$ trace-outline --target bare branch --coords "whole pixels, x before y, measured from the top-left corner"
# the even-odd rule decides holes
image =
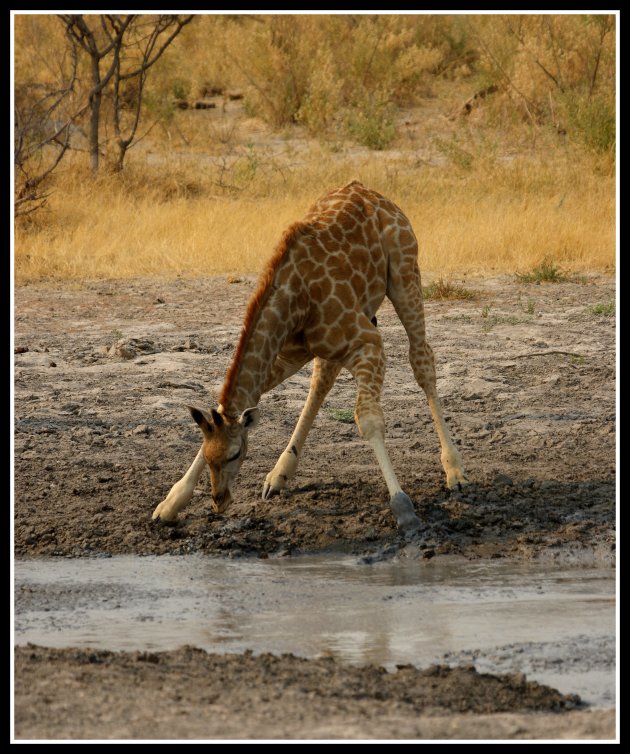
[[[121,76],[121,80],[125,80],[133,77],[139,75],[141,71],[146,71],[157,62],[171,43],[184,27],[192,21],[194,17],[192,15],[182,20],[176,18],[156,34],[154,40],[149,43],[151,48],[150,53],[143,61],[140,67],[134,71],[129,72]],[[158,36],[165,31],[172,22],[176,22],[176,27],[155,54],[152,52]],[[150,39],[155,36],[151,33]]]
[[[142,96],[149,68],[159,59],[174,39],[188,23],[192,22],[193,16],[189,16],[181,19],[177,16],[165,15],[158,17],[148,34],[136,43],[141,49],[142,58],[139,66],[133,70],[122,73],[121,68],[122,63],[119,57],[117,64],[113,87],[114,103],[113,123],[119,151],[116,166],[118,170],[122,170],[125,154],[133,143],[139,126],[142,106]],[[136,80],[136,98],[133,118],[125,137],[122,132],[120,113],[120,89],[122,82]],[[166,39],[157,47],[160,39],[171,27],[172,30]]]
[[[535,111],[537,110],[537,106],[521,91],[516,87],[512,79],[492,52],[480,35],[476,35],[479,43],[484,51],[492,61],[497,71],[505,81],[508,87],[514,91],[522,100],[528,117],[533,124],[536,122],[530,110],[530,106]]]
[[[77,77],[78,62],[73,42],[70,51],[72,62],[72,67],[67,81],[61,83],[55,88],[34,99],[30,94],[34,87],[24,87],[16,93],[14,129],[14,162],[16,169],[16,181],[14,207],[16,216],[29,214],[44,205],[49,194],[42,193],[40,188],[56,169],[70,147],[73,123],[88,107],[85,105],[60,121],[55,122],[52,118],[73,93]],[[50,150],[46,151],[46,161],[44,151],[48,147],[54,147],[54,157],[49,158]]]
[[[610,32],[611,28],[610,18],[605,15],[603,22],[600,22],[600,36],[593,73],[591,79],[589,91],[589,100],[592,96],[594,91],[603,49],[606,35]]]

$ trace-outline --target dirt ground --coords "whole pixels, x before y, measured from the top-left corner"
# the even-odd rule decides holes
[[[612,277],[554,284],[524,285],[510,278],[462,281],[476,296],[474,300],[427,301],[428,335],[438,362],[438,389],[472,484],[459,493],[445,490],[438,443],[427,406],[408,365],[404,331],[387,301],[377,316],[389,361],[383,400],[388,426],[388,447],[401,484],[413,501],[424,528],[411,540],[398,533],[387,503],[387,490],[368,447],[348,420],[355,402],[352,378],[342,374],[315,423],[295,479],[281,496],[264,503],[260,498],[263,482],[289,438],[307,392],[308,367],[261,399],[262,422],[252,436],[231,509],[222,516],[211,512],[206,480],[175,527],[153,523],[150,514],[194,458],[202,437],[184,405],[213,406],[240,331],[242,313],[256,280],[209,277],[198,279],[109,281],[67,285],[39,284],[15,289],[14,553],[16,558],[204,553],[234,557],[282,557],[322,551],[351,552],[368,562],[393,556],[424,560],[441,557],[536,559],[578,565],[615,566],[615,319],[596,312],[615,297]],[[614,711],[582,710],[576,700],[513,677],[478,676],[470,668],[385,671],[347,667],[334,661],[243,655],[224,657],[189,648],[150,656],[27,647],[15,650],[15,734],[17,739],[178,738],[615,738]]]
[[[168,653],[120,653],[71,649],[65,650],[25,647],[17,650],[16,661],[17,692],[16,727],[18,734],[51,739],[61,738],[150,739],[364,739],[487,738],[489,729],[499,738],[580,738],[606,737],[612,730],[614,711],[574,711],[576,700],[514,674],[507,676],[479,675],[472,666],[452,669],[438,665],[422,670],[403,665],[393,674],[376,667],[347,667],[330,658],[309,661],[292,655],[213,655],[190,646]]]

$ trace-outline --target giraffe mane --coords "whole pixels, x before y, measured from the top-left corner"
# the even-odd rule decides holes
[[[249,300],[235,354],[227,371],[220,398],[220,404],[226,407],[232,395],[243,354],[253,330],[260,316],[262,310],[271,293],[273,280],[276,272],[287,252],[295,242],[298,237],[307,233],[309,228],[308,224],[301,220],[290,225],[284,232],[277,246],[273,255],[267,263],[259,278],[257,287]]]

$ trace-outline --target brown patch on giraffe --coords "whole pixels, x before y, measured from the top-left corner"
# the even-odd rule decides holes
[[[344,310],[344,308],[339,300],[335,297],[331,297],[326,301],[323,313],[326,322],[332,323],[338,319]]]
[[[346,339],[353,340],[358,333],[357,318],[357,313],[352,311],[344,314],[340,319],[339,324],[345,334]]]
[[[369,218],[373,216],[375,212],[375,209],[372,202],[366,202],[363,197],[359,197],[360,206],[366,218]]]
[[[338,248],[338,242],[330,231],[330,228],[328,227],[319,234],[318,239],[319,243],[323,245],[329,253],[334,248]]]
[[[349,283],[350,282],[336,282],[334,291],[335,295],[340,301],[344,308],[349,309],[353,308],[356,302],[356,296]]]
[[[323,278],[322,280],[314,283],[309,286],[309,291],[312,298],[318,301],[324,301],[330,296],[333,286],[332,281],[328,278]]]
[[[366,248],[356,247],[351,248],[349,252],[348,259],[351,267],[355,270],[364,270],[369,262],[369,252]]]
[[[337,212],[337,221],[340,225],[344,233],[345,240],[348,238],[348,233],[357,226],[357,221],[355,217],[346,209]]]
[[[400,228],[398,235],[398,244],[404,248],[413,246],[416,242],[415,236],[410,230],[405,228]]]
[[[289,294],[284,288],[278,288],[275,293],[275,303],[278,308],[283,311],[287,308],[290,303],[290,299]]]
[[[364,278],[359,272],[355,272],[350,279],[351,284],[358,296],[361,300],[364,298],[367,291],[367,283]]]
[[[350,244],[357,245],[365,247],[367,243],[366,235],[365,234],[364,229],[361,225],[357,224],[353,229],[348,231],[346,235],[346,242]]]
[[[392,220],[391,214],[383,207],[379,206],[376,213],[378,218],[379,224],[383,232],[385,232],[391,227],[396,227]]]
[[[335,241],[340,243],[344,241],[344,235],[342,230],[335,222],[330,225],[330,232]]]

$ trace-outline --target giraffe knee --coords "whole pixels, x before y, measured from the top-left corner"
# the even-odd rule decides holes
[[[385,429],[384,419],[381,412],[368,412],[358,409],[355,413],[355,421],[362,437],[368,441],[372,438],[376,436],[384,437]]]
[[[426,390],[436,383],[436,378],[435,365],[431,350],[410,350],[409,358],[416,380],[421,387]]]

